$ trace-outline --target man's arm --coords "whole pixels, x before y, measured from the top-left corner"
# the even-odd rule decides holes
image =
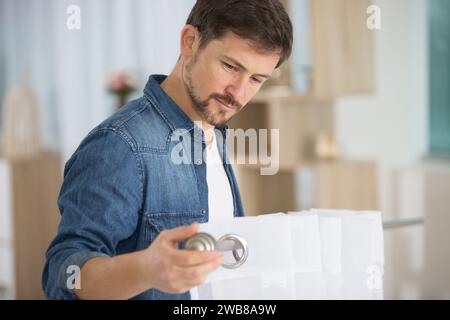
[[[193,225],[180,227],[170,230],[163,231],[146,250],[117,256],[112,258],[104,257],[95,257],[86,262],[80,272],[80,289],[75,289],[75,294],[81,299],[128,299],[141,293],[151,288],[155,288],[165,292],[174,293],[180,293],[202,284],[207,274],[219,267],[223,260],[223,256],[218,251],[208,252],[201,252],[177,249],[177,243],[188,238],[197,232],[198,224],[194,223]]]
[[[136,230],[142,213],[143,193],[143,172],[140,165],[141,160],[130,139],[124,138],[124,134],[112,129],[103,128],[92,131],[82,142],[76,151],[65,165],[64,174],[64,179],[58,199],[58,205],[62,215],[57,234],[46,252],[46,261],[42,277],[42,284],[46,296],[51,299],[72,299],[77,298],[73,291],[73,271],[77,271],[85,265],[87,261],[100,257],[109,259],[118,255],[116,248],[120,242],[131,237]]]

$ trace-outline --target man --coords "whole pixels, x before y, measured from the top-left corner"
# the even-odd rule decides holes
[[[179,60],[169,76],[152,75],[145,88],[143,97],[129,103],[90,132],[66,164],[63,183],[58,201],[62,216],[57,235],[47,251],[47,259],[43,275],[43,288],[49,298],[58,299],[190,299],[189,289],[202,283],[207,274],[219,267],[223,258],[219,252],[200,252],[179,249],[182,242],[197,232],[198,224],[220,217],[242,217],[243,211],[237,184],[226,154],[226,123],[246,105],[272,73],[290,55],[292,44],[292,24],[279,0],[198,0],[181,32]],[[220,157],[220,166],[214,165],[211,160]]]

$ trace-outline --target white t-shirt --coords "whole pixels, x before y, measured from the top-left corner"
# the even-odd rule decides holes
[[[221,156],[218,149],[215,135],[213,131],[212,135],[213,139],[211,145],[206,145],[206,174],[208,189],[209,222],[227,218],[233,218],[234,209],[233,198],[230,183],[227,175],[225,171]]]

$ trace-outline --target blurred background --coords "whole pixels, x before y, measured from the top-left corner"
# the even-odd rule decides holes
[[[261,176],[259,164],[235,166],[247,215],[320,208],[363,210],[379,210],[383,213],[385,252],[384,295],[388,299],[450,299],[450,166],[450,0],[285,0],[285,4],[293,20],[295,44],[292,58],[280,68],[247,107],[229,124],[234,128],[279,129],[280,139],[269,143],[279,148],[279,171],[275,176]],[[0,0],[0,299],[44,299],[40,284],[45,250],[55,234],[60,215],[56,202],[61,183],[64,164],[87,133],[126,101],[140,96],[149,74],[169,74],[179,55],[179,34],[195,0]]]

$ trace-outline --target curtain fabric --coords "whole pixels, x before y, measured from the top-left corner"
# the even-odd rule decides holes
[[[21,0],[0,0],[0,96],[2,100],[8,89],[22,83],[22,75],[28,71],[30,75],[29,84],[34,91],[38,101],[40,122],[43,129],[43,141],[47,149],[62,151],[64,160],[68,158],[86,134],[96,125],[113,112],[115,104],[114,98],[107,92],[104,79],[107,72],[111,70],[128,70],[137,74],[140,80],[140,88],[135,92],[135,96],[139,96],[149,74],[156,73],[169,73],[175,64],[179,54],[179,35],[195,0],[94,0],[41,0],[37,1]],[[73,13],[67,10],[73,4],[80,9],[80,29],[68,29],[67,22]]]
[[[200,231],[209,233],[217,239],[225,234],[234,233],[246,239],[248,246],[248,257],[245,263],[236,269],[219,268],[208,276],[204,284],[191,290],[192,299],[373,299],[383,299],[384,250],[381,212],[363,212],[332,210],[313,210],[306,211],[266,215],[225,220],[218,222],[200,225]],[[233,259],[231,254],[225,253],[226,261]]]

